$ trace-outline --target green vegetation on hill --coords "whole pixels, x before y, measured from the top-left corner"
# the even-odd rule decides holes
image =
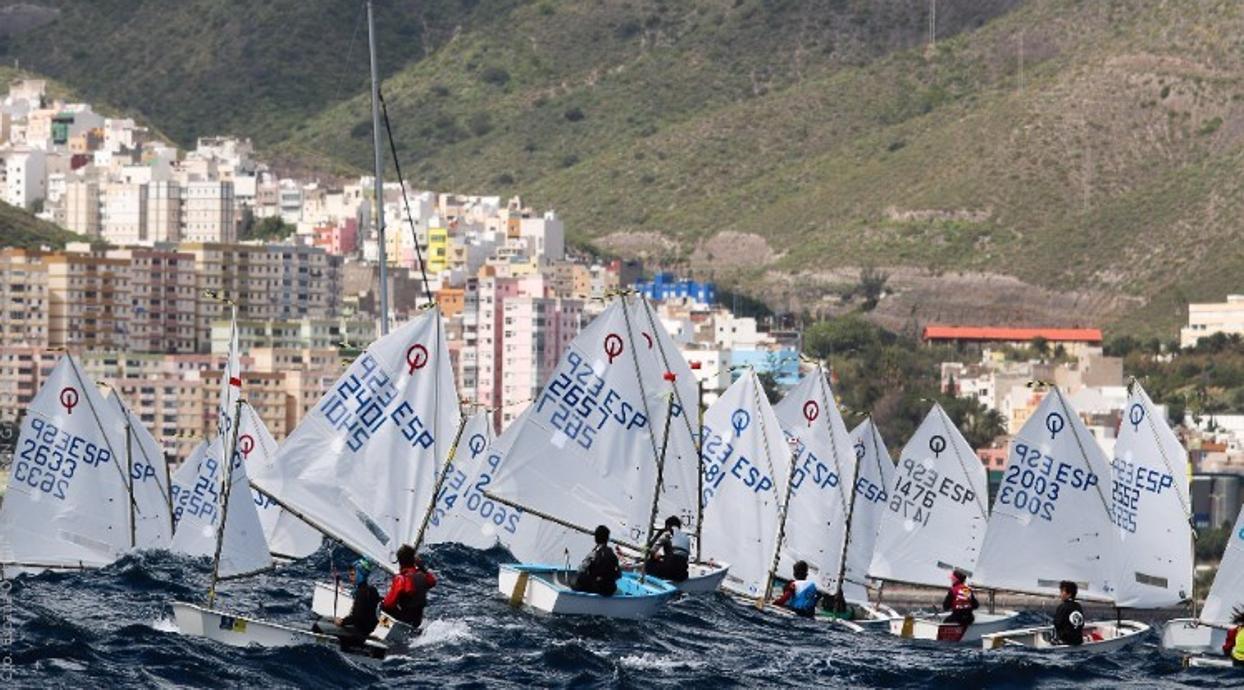
[[[404,167],[420,186],[523,196],[534,204],[558,208],[577,241],[624,254],[640,251],[620,240],[625,233],[659,233],[671,241],[663,257],[772,303],[782,290],[824,294],[847,272],[877,266],[900,283],[901,269],[1007,275],[1071,297],[1066,321],[1087,319],[1120,331],[1169,337],[1188,300],[1221,299],[1244,269],[1240,219],[1244,217],[1244,71],[1244,5],[1227,2],[1168,3],[1161,0],[944,0],[938,3],[937,47],[927,49],[927,0],[438,0],[378,2],[386,97]],[[4,54],[92,95],[141,111],[183,144],[196,134],[232,132],[256,137],[270,155],[367,170],[371,161],[365,35],[359,26],[361,2],[275,0],[267,3],[42,0],[64,11],[58,22],[7,42]],[[710,241],[724,231],[763,238],[754,244]],[[644,235],[642,252],[658,246]]]
[[[86,237],[63,229],[53,224],[39,219],[19,208],[0,202],[0,247],[16,247],[30,249],[36,249],[42,246],[48,246],[54,248],[63,248],[67,242],[88,241]]]

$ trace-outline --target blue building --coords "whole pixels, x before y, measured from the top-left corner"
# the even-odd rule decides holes
[[[635,282],[635,289],[654,301],[658,301],[687,298],[696,303],[710,306],[716,304],[716,288],[714,283],[688,280],[680,280],[674,273],[662,272],[655,275],[652,280],[640,280]]]

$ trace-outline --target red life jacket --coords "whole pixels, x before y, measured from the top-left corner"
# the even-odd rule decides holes
[[[956,583],[951,587],[952,601],[951,607],[953,611],[972,611],[972,592],[969,586],[964,583]]]

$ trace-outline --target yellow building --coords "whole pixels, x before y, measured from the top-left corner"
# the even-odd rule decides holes
[[[449,234],[447,228],[428,228],[428,270],[430,274],[438,274],[448,268],[449,254]]]

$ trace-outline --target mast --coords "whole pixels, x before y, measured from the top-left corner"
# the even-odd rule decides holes
[[[436,480],[429,504],[425,512],[413,546],[416,554],[422,544],[428,526],[443,487],[449,469],[452,465],[463,431],[469,418],[464,414],[460,414],[460,422],[452,444]]]
[[[858,487],[860,466],[862,459],[863,453],[856,454],[853,475],[853,480],[850,492],[850,498],[847,505],[844,539],[841,553],[837,584],[837,595],[842,595],[847,565],[847,560],[851,537],[851,531]],[[835,596],[835,609],[839,597]]]
[[[368,0],[367,5],[371,83],[371,101],[373,128],[375,216],[375,224],[378,239],[380,332],[381,336],[387,335],[389,331],[389,321],[386,248],[385,241],[384,207],[381,147],[378,62],[376,52],[373,0]]]
[[[696,439],[697,451],[696,455],[697,461],[697,487],[695,541],[695,559],[698,563],[702,559],[701,546],[704,501],[703,497],[704,489],[703,483],[704,479],[704,467],[702,447],[703,421],[704,414],[703,401],[703,381],[697,375],[697,409],[700,432]]]
[[[785,530],[791,493],[792,491],[795,467],[792,461],[788,468],[788,476],[779,516],[778,530],[773,557],[760,597],[757,602],[757,608],[762,609],[768,602],[769,594],[780,559],[781,550],[785,537]],[[763,415],[759,415],[758,422],[761,426],[761,437],[764,444],[766,460],[772,469],[771,451],[768,444],[767,432],[764,427]],[[760,410],[760,385],[753,372],[749,370],[750,375],[753,376],[753,393],[755,400],[756,409]]]
[[[130,548],[133,549],[137,547],[136,538],[136,504],[133,498],[134,494],[134,486],[132,444],[132,428],[131,421],[127,413],[125,419],[126,447],[127,475],[127,483],[131,497],[129,504]]]
[[[214,602],[216,585],[220,579],[219,574],[220,559],[222,550],[228,511],[232,474],[233,457],[235,452],[239,431],[242,399],[240,395],[235,405],[232,428],[232,438],[228,449],[225,454],[223,478],[224,483],[221,498],[221,508],[220,521],[216,537],[215,553],[213,559],[213,569],[207,599],[207,606],[211,607]]]

